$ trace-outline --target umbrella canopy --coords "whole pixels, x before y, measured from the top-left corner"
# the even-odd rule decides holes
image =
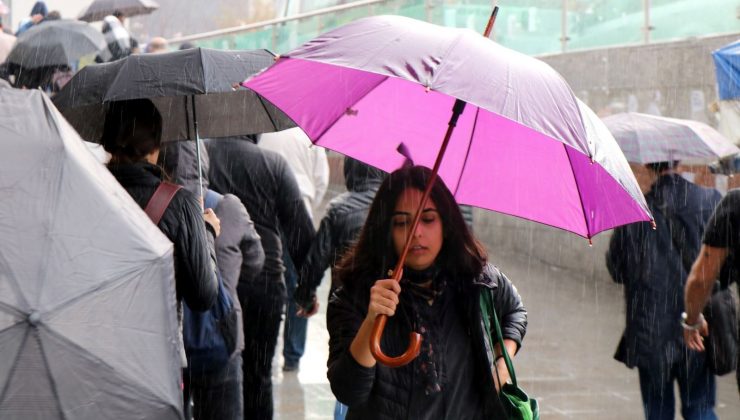
[[[563,78],[545,63],[503,47],[469,30],[446,28],[398,16],[380,16],[361,19],[327,33],[282,57],[273,67],[244,83],[287,113],[316,144],[341,152],[389,172],[404,164],[405,156],[397,151],[402,149],[417,164],[433,167],[456,97],[468,103],[455,128],[439,172],[460,203],[474,205],[558,227],[589,238],[601,231],[632,222],[651,219],[649,211],[628,164],[611,135],[590,109],[577,100]]]
[[[238,87],[238,82],[274,63],[274,55],[266,50],[238,51],[225,51],[197,48],[167,53],[146,55],[135,55],[110,63],[86,66],[55,96],[54,103],[85,140],[99,142],[102,136],[107,104],[114,101],[148,98],[154,102],[163,117],[163,140],[195,139],[195,120],[201,137],[220,137],[276,131],[294,127],[294,123],[281,111],[252,91]]]
[[[715,129],[703,123],[695,121],[670,118],[638,113],[621,113],[604,118],[603,121],[613,135],[629,162],[644,164],[679,160],[697,163],[712,161],[740,153],[740,150]]]
[[[15,44],[16,38],[15,36],[0,31],[0,63],[4,62]]]
[[[719,91],[719,96],[721,100],[727,100],[740,99],[740,39],[715,51],[712,54],[716,69],[716,74]]]
[[[0,88],[0,189],[4,198],[0,202],[0,371],[0,418],[5,420],[48,419],[181,419],[180,367],[172,245],[105,168],[95,158],[42,92]]]
[[[158,9],[159,5],[155,1],[149,0],[96,0],[91,3],[89,7],[78,16],[79,20],[90,22],[102,20],[106,16],[119,12],[128,17],[148,14]]]
[[[7,61],[27,69],[52,66],[68,66],[83,56],[97,52],[106,47],[105,37],[92,26],[84,22],[69,20],[58,20],[40,23],[19,36],[14,47],[8,56]]]

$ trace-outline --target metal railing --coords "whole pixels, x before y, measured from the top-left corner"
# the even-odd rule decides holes
[[[498,4],[501,8],[493,37],[503,45],[530,55],[550,54],[620,45],[631,45],[681,39],[700,36],[740,32],[740,7],[735,0],[713,0],[711,8],[694,0],[611,0],[598,2],[581,0],[498,0]],[[279,53],[287,51],[325,31],[360,17],[378,14],[398,14],[446,26],[471,28],[478,31],[484,25],[492,7],[493,0],[363,0],[281,18],[171,39],[169,43],[176,44],[188,41],[207,47],[227,49],[268,48]]]

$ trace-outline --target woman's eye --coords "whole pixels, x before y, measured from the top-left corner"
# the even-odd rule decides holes
[[[430,224],[436,221],[436,217],[432,217],[434,216],[430,217],[424,217],[422,218],[422,222],[426,224]]]
[[[393,226],[396,227],[405,227],[407,223],[405,220],[394,220],[393,222]]]

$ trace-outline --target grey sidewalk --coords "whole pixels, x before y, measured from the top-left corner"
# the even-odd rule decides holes
[[[589,278],[550,266],[531,258],[509,255],[492,255],[491,260],[505,272],[519,289],[529,312],[529,325],[523,348],[516,360],[517,371],[524,389],[540,401],[542,419],[643,419],[636,370],[630,370],[612,358],[624,324],[622,289],[603,278]],[[273,378],[275,382],[276,420],[332,419],[334,401],[326,377],[326,367],[328,339],[325,320],[327,285],[325,280],[319,293],[321,298],[321,312],[310,319],[306,354],[302,360],[300,373],[283,374],[281,357],[276,357]],[[740,410],[740,404],[733,374],[718,379],[718,396],[717,413],[721,419],[736,419]],[[589,252],[588,246],[584,244],[584,252]]]

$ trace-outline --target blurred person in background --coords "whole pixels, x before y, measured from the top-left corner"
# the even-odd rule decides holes
[[[624,285],[626,308],[626,326],[614,357],[631,369],[637,366],[645,417],[649,420],[675,419],[674,383],[678,383],[681,400],[681,413],[684,419],[717,419],[714,412],[716,388],[714,375],[707,368],[705,356],[686,347],[682,339],[683,292],[689,269],[685,260],[692,259],[698,252],[705,224],[721,197],[718,191],[693,184],[674,171],[679,162],[659,162],[645,165],[648,170],[638,176],[656,225],[656,230],[648,222],[628,224],[615,229],[606,255],[606,264],[613,281]]]
[[[278,132],[261,134],[259,140],[259,146],[264,149],[271,150],[281,155],[287,162],[298,184],[304,203],[313,223],[315,224],[314,216],[328,188],[329,174],[329,168],[326,153],[322,148],[315,147],[309,138],[299,127]],[[306,336],[308,327],[306,318],[298,316],[298,308],[292,298],[298,284],[298,274],[297,269],[288,253],[283,253],[283,262],[286,268],[285,275],[286,289],[288,298],[284,328],[283,345],[283,354],[284,360],[283,371],[289,372],[298,370],[301,358],[305,351]]]

